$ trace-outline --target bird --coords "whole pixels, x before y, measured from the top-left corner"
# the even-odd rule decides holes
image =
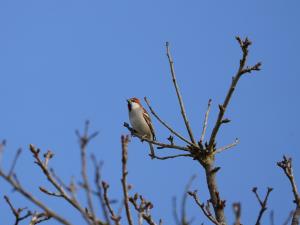
[[[151,141],[155,141],[156,139],[154,128],[150,117],[148,113],[144,108],[141,103],[139,99],[135,97],[131,97],[133,98],[127,99],[129,116],[129,120],[132,127],[134,131],[135,132],[143,138],[147,139]],[[150,155],[153,159],[154,157],[154,148],[152,143],[149,143],[150,151]]]

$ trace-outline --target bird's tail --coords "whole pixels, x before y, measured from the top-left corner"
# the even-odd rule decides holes
[[[155,155],[154,147],[152,143],[149,143],[150,150],[150,154],[149,154],[152,159],[154,159]]]

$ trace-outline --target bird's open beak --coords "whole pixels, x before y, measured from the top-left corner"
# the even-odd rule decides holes
[[[126,99],[127,103],[130,104],[131,103],[130,99]]]

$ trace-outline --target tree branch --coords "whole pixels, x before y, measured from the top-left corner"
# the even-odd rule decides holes
[[[12,176],[9,176],[5,174],[1,169],[0,171],[0,177],[1,177],[7,181],[14,189],[15,190],[21,194],[31,202],[43,210],[48,215],[52,217],[59,222],[66,225],[70,225],[72,224],[65,219],[60,216],[50,209],[44,204],[40,201],[38,200],[32,195],[23,188],[19,182],[12,178]]]
[[[103,214],[107,224],[110,225],[110,222],[108,214],[103,196],[101,184],[101,172],[102,162],[98,163],[94,154],[93,156],[92,154],[91,158],[93,162],[95,170],[95,179],[94,181],[97,188],[97,190],[96,194],[99,199],[99,200]]]
[[[160,118],[153,109],[150,104],[147,98],[145,96],[144,99],[149,108],[151,112],[158,121],[164,126],[172,133],[180,139],[190,145],[195,147],[199,147],[185,138],[180,134],[173,129]]]
[[[17,151],[13,161],[11,165],[11,167],[9,171],[8,176],[11,176],[12,175],[18,159],[22,151],[22,150],[20,147]]]
[[[257,191],[257,187],[254,187],[252,190],[256,197],[261,207],[257,220],[255,224],[258,225],[260,225],[260,221],[263,215],[263,214],[267,209],[267,203],[269,195],[273,189],[273,188],[268,187],[266,195],[264,199],[265,200],[261,200],[261,199],[258,194]]]
[[[45,165],[41,160],[39,155],[40,151],[41,150],[37,149],[32,145],[30,145],[30,150],[32,153],[36,161],[35,162],[40,168],[44,174],[47,178],[49,182],[53,185],[66,201],[79,211],[88,224],[91,224],[91,217],[89,213],[83,208],[81,207],[79,203],[75,198],[71,198],[66,192],[63,187],[59,184],[51,174],[49,170],[45,166]]]
[[[131,133],[131,135],[138,137],[141,141],[145,141],[161,147],[164,148],[176,149],[178,150],[185,151],[189,152],[190,150],[190,148],[181,146],[178,146],[173,144],[169,144],[161,143],[156,141],[143,138],[143,137],[135,132],[134,131],[129,125],[129,124],[125,122],[123,126],[127,128]]]
[[[179,154],[177,155],[173,155],[169,156],[161,157],[155,155],[153,158],[155,159],[162,160],[172,159],[180,157],[192,157],[192,155],[190,154]]]
[[[0,143],[0,168],[1,170],[2,160],[4,149],[6,145],[6,140],[2,140]]]
[[[241,222],[241,205],[238,201],[236,204],[235,202],[232,206],[234,212],[235,218],[235,220],[234,225],[242,225]]]
[[[224,101],[222,105],[219,105],[219,112],[217,120],[211,134],[209,142],[209,148],[211,151],[214,146],[216,137],[220,127],[222,125],[225,112],[230,101],[233,93],[239,80],[243,74],[253,72],[251,71],[256,71],[260,70],[261,63],[260,62],[258,63],[254,66],[250,67],[246,67],[246,63],[248,55],[248,48],[251,44],[251,43],[247,37],[245,40],[241,40],[240,37],[236,37],[237,40],[240,45],[241,48],[243,53],[242,59],[240,60],[240,64],[238,70],[236,74],[232,79],[232,82],[229,89],[227,93]]]
[[[202,133],[200,139],[200,141],[201,145],[204,140],[205,135],[207,127],[209,114],[210,112],[211,104],[212,100],[210,99],[209,99],[206,113],[205,114],[205,120],[204,118]]]
[[[214,152],[216,153],[220,153],[224,151],[225,150],[229,149],[235,146],[239,143],[239,140],[236,138],[234,142],[228,145],[215,150]]]
[[[27,218],[32,215],[31,211],[28,210],[26,214],[22,216],[21,217],[21,213],[27,208],[21,208],[15,209],[10,201],[9,197],[5,195],[4,194],[4,198],[9,206],[11,210],[15,217],[15,223],[13,224],[18,225],[19,223],[19,222]]]
[[[293,214],[292,223],[292,225],[297,225],[299,224],[300,214],[300,199],[296,183],[293,172],[292,162],[292,158],[288,158],[285,156],[283,156],[283,160],[279,162],[277,162],[277,165],[281,168],[282,168],[285,174],[289,180],[292,187],[292,189],[294,196],[294,203],[296,204],[296,208]]]
[[[194,192],[189,191],[188,194],[193,197],[193,198],[196,203],[200,208],[206,217],[213,223],[217,225],[221,225],[221,222],[220,224],[214,216],[213,216],[209,210],[209,204],[206,208],[204,204],[205,203],[201,203],[197,194],[197,193],[196,189]]]
[[[150,211],[153,207],[153,204],[149,201],[148,201],[142,196],[137,193],[133,196],[135,197],[130,197],[129,200],[133,205],[135,209],[138,213],[140,221],[139,220],[139,225],[143,224],[142,223],[142,219],[143,219],[150,225],[156,225],[156,224],[152,218]],[[137,202],[138,199],[140,199],[140,203]],[[162,224],[162,222],[160,219],[160,224]]]
[[[108,190],[109,186],[106,182],[102,181],[102,185],[104,192],[104,202],[111,216],[111,218],[115,223],[116,225],[120,225],[120,221],[121,217],[116,215],[113,210],[110,204],[110,201],[108,195]]]
[[[132,217],[130,212],[129,203],[129,199],[127,181],[127,177],[128,173],[127,169],[128,151],[129,136],[123,136],[123,134],[121,138],[122,148],[122,179],[121,179],[123,190],[124,197],[124,201],[128,223],[129,225],[133,225],[133,222]]]
[[[181,94],[180,93],[179,87],[177,83],[174,66],[174,62],[171,55],[169,47],[169,43],[167,41],[166,44],[166,49],[167,55],[169,62],[171,74],[172,75],[172,79],[176,92],[180,107],[182,116],[184,120],[186,127],[187,130],[189,134],[191,140],[193,144],[196,144],[196,142],[195,142],[191,128],[189,124],[185,110],[185,109]]]
[[[30,222],[30,225],[35,225],[42,222],[49,220],[51,217],[45,213],[33,213],[33,215]]]
[[[87,174],[86,152],[87,148],[86,148],[89,142],[98,135],[98,132],[96,132],[90,135],[88,134],[89,128],[89,121],[86,121],[85,125],[84,134],[82,135],[81,136],[77,130],[76,134],[77,134],[80,145],[81,159],[81,173],[83,181],[83,187],[86,193],[87,201],[89,210],[91,214],[91,218],[93,222],[94,225],[97,225],[96,217],[92,199],[91,192],[90,184],[89,183]]]

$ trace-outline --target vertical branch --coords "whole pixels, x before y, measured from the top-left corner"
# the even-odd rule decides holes
[[[120,225],[120,221],[121,217],[115,214],[110,204],[110,200],[108,196],[108,190],[109,186],[106,182],[102,181],[102,185],[104,192],[103,196],[105,205],[106,205],[111,216],[111,218],[115,223],[115,225]]]
[[[186,203],[188,195],[188,192],[191,187],[191,186],[193,182],[196,178],[196,175],[193,175],[189,180],[185,187],[184,196],[183,194],[181,205],[181,221],[182,225],[189,225],[190,223],[191,222],[187,221],[186,210]]]
[[[232,205],[235,217],[235,220],[234,225],[241,225],[241,204],[238,202],[237,202]]]
[[[89,210],[91,214],[91,218],[94,224],[97,224],[95,212],[92,200],[91,188],[90,187],[87,174],[86,152],[86,148],[91,139],[92,139],[98,135],[98,132],[93,133],[92,135],[88,135],[89,123],[89,121],[86,121],[84,130],[84,134],[81,136],[78,131],[76,133],[78,137],[80,143],[81,159],[81,173],[83,181],[83,186],[86,192],[87,201]]]
[[[222,105],[219,105],[219,112],[217,120],[211,134],[209,142],[209,150],[212,150],[213,146],[214,146],[216,137],[220,127],[225,121],[223,121],[224,115],[233,93],[239,80],[243,74],[247,73],[251,73],[251,72],[256,70],[256,71],[260,70],[261,63],[260,62],[251,67],[246,66],[246,63],[248,55],[248,48],[251,44],[251,43],[247,37],[245,40],[241,40],[239,37],[235,37],[240,45],[241,48],[243,53],[242,59],[240,60],[240,64],[238,70],[236,74],[232,79],[232,82]]]
[[[204,140],[205,135],[207,127],[209,112],[210,114],[210,109],[212,100],[210,99],[209,99],[206,113],[205,114],[205,120],[204,118],[202,133],[200,139],[200,141],[201,145]]]
[[[199,161],[204,168],[205,169],[207,184],[210,194],[211,199],[210,200],[214,208],[215,216],[217,220],[220,224],[226,224],[226,220],[224,210],[225,204],[225,200],[221,200],[216,180],[216,173],[221,167],[214,167],[215,158],[214,157],[216,144],[215,142],[219,129],[223,123],[227,123],[231,120],[224,118],[225,113],[237,84],[242,75],[246,73],[250,73],[256,70],[260,70],[261,63],[258,63],[251,67],[246,66],[246,64],[248,53],[248,48],[251,43],[248,39],[242,40],[237,36],[237,40],[241,48],[243,54],[240,63],[238,70],[236,74],[232,79],[232,81],[224,101],[222,105],[219,105],[219,113],[211,134],[209,140],[208,145],[206,145],[207,154],[201,159],[200,157]]]
[[[179,87],[177,83],[174,66],[174,62],[171,55],[169,47],[169,43],[167,41],[166,43],[166,47],[167,55],[169,62],[172,78],[172,79],[176,92],[180,107],[182,116],[183,116],[184,121],[191,140],[194,145],[196,143],[194,138],[193,135],[191,128],[189,124],[185,110],[185,109],[181,94],[180,93]]]
[[[95,181],[94,181],[97,188],[97,193],[96,191],[97,196],[99,199],[103,214],[107,224],[110,225],[110,222],[107,210],[104,199],[103,198],[103,193],[101,185],[101,172],[102,162],[98,163],[96,158],[95,155],[92,155],[91,158],[94,164],[95,172]]]
[[[294,195],[294,203],[296,204],[296,208],[293,214],[292,221],[292,225],[297,225],[299,224],[300,214],[300,196],[297,187],[293,172],[292,162],[292,158],[288,158],[285,156],[283,156],[283,160],[282,161],[277,163],[278,166],[283,169],[283,170],[285,174],[289,180],[292,187],[292,191]]]
[[[207,184],[209,191],[211,199],[210,200],[212,204],[215,214],[216,219],[221,225],[226,224],[226,220],[224,211],[225,205],[226,200],[221,200],[218,188],[216,181],[216,173],[220,167],[214,168],[212,162],[209,163],[204,165],[205,172],[206,174],[206,178]]]
[[[128,222],[129,225],[133,225],[133,222],[129,206],[129,199],[127,181],[127,177],[128,173],[127,169],[128,151],[129,136],[123,136],[123,134],[121,138],[122,146],[122,179],[121,179],[123,190],[124,198],[124,202],[126,213],[127,218]]]

